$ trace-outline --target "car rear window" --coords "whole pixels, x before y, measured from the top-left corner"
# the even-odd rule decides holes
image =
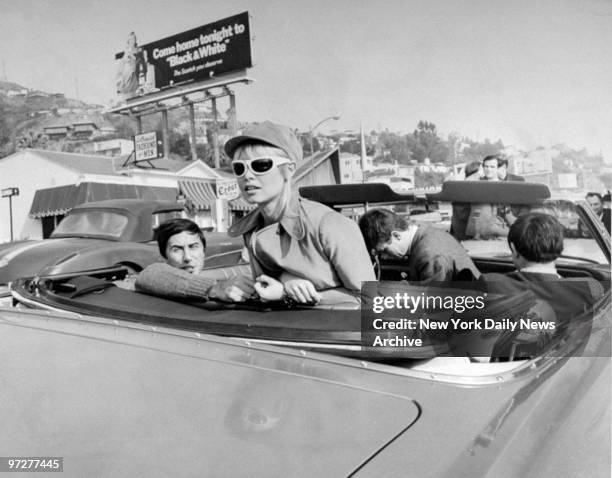
[[[160,212],[152,214],[152,225],[154,229],[158,227],[161,223],[171,219],[182,218],[182,211],[163,211],[165,212]]]
[[[51,237],[84,236],[105,236],[115,238],[119,238],[124,231],[128,223],[128,218],[120,213],[105,211],[83,211],[72,213],[66,216],[54,231]]]

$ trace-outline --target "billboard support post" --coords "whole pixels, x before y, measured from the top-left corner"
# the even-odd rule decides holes
[[[195,116],[194,105],[192,101],[189,105],[189,110],[190,132],[190,136],[191,156],[193,161],[197,160],[196,139]]]
[[[142,117],[140,116],[136,116],[135,118],[136,120],[137,134],[141,134],[143,132],[142,129]]]
[[[228,89],[229,91],[230,110],[229,119],[229,123],[230,133],[232,137],[237,136],[237,125],[236,102],[234,92]]]
[[[217,111],[217,106],[216,97],[213,97],[211,100],[213,117],[212,132],[213,151],[215,168],[217,169],[220,168],[220,157],[218,137]]]
[[[169,158],[170,146],[169,132],[168,119],[168,112],[165,108],[162,112],[162,128],[163,148],[164,156],[167,160]]]

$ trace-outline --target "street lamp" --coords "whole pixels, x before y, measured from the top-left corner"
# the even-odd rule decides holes
[[[341,118],[338,116],[331,116],[325,118],[317,123],[314,127],[310,128],[310,140],[311,154],[314,154],[314,133],[317,128],[322,124],[327,121],[332,120],[338,120]]]
[[[338,120],[341,118],[338,116],[331,116],[323,119],[317,123],[314,127],[310,128],[309,134],[310,136],[310,140],[311,154],[310,158],[311,166],[311,175],[313,185],[314,183],[314,131],[322,124],[327,121],[332,120]]]
[[[1,190],[1,197],[9,197],[9,203],[10,225],[10,235],[11,243],[13,240],[13,229],[12,206],[12,197],[19,195],[19,188],[13,187],[8,188]]]

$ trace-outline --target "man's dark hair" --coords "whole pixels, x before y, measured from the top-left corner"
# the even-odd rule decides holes
[[[483,167],[486,161],[497,160],[497,165],[498,167],[502,165],[503,164],[507,165],[507,160],[500,155],[494,154],[496,155],[489,155],[483,158],[482,163]],[[502,162],[505,161],[505,163]]]
[[[476,161],[474,161],[467,164],[464,169],[464,173],[465,177],[471,176],[473,174],[479,171],[480,167],[480,162]]]
[[[535,212],[519,216],[514,223],[510,227],[507,239],[509,244],[513,244],[517,252],[530,262],[545,263],[550,262],[558,258],[563,253],[563,227],[559,221],[553,216],[549,214]]]
[[[171,219],[164,222],[157,227],[154,232],[154,237],[158,244],[159,250],[162,257],[166,258],[166,249],[169,239],[173,236],[182,232],[189,232],[197,235],[201,240],[204,250],[206,249],[206,241],[203,233],[198,225],[194,222],[188,219],[177,218],[175,219]]]
[[[588,192],[585,197],[585,198],[596,197],[600,200],[599,201],[603,203],[603,198],[601,194],[597,192]]]
[[[363,236],[368,251],[372,252],[380,243],[384,243],[390,241],[392,231],[405,231],[408,227],[408,221],[394,212],[384,209],[374,209],[365,213],[359,220],[359,226]]]

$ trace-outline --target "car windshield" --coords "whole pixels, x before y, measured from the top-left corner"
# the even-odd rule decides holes
[[[76,211],[65,217],[54,231],[51,237],[72,237],[94,236],[97,237],[104,236],[115,239],[120,237],[124,231],[128,223],[128,217],[120,213],[109,211]]]

